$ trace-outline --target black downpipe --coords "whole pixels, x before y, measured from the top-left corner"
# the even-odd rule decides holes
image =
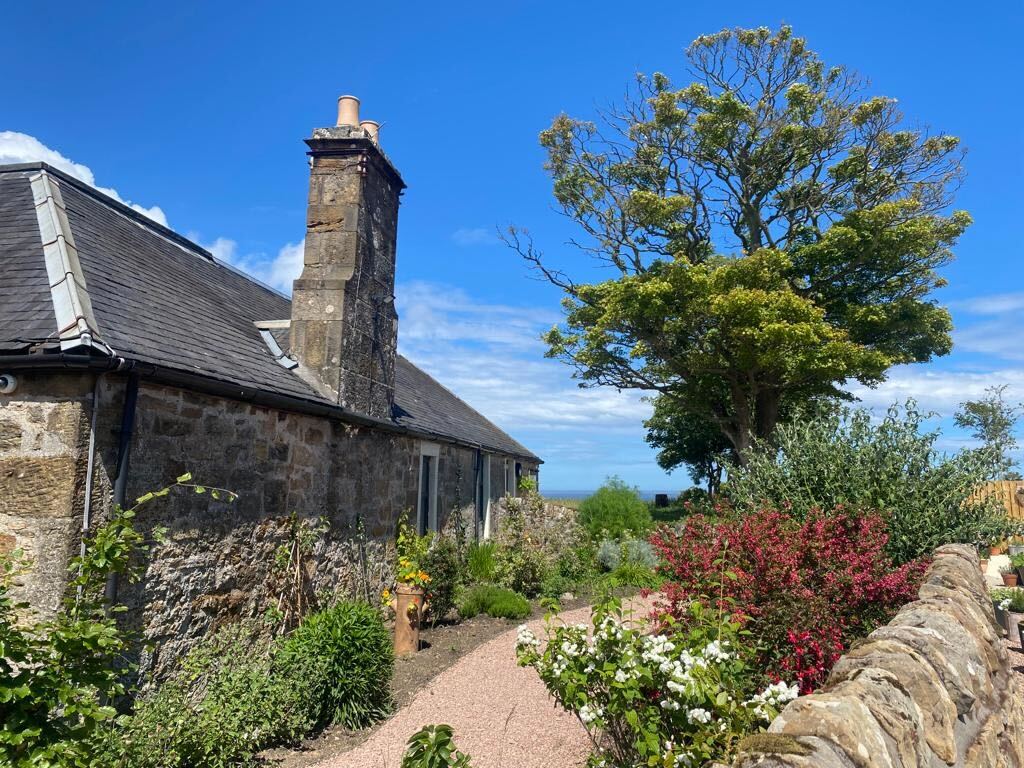
[[[115,479],[113,493],[113,502],[115,507],[123,509],[125,505],[129,472],[131,441],[134,429],[139,382],[139,374],[132,371],[127,380],[120,428]],[[109,574],[105,588],[105,597],[108,606],[113,606],[117,599],[119,582],[117,572]]]

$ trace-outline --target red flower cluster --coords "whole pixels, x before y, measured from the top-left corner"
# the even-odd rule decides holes
[[[662,559],[661,572],[669,579],[658,612],[684,619],[687,605],[697,597],[721,606],[745,622],[760,650],[760,663],[771,677],[799,682],[802,694],[822,684],[832,666],[850,642],[890,619],[900,606],[914,599],[926,564],[920,560],[896,567],[884,551],[888,536],[882,516],[852,512],[839,508],[826,513],[815,511],[801,521],[784,512],[766,510],[747,516],[715,521],[699,515],[690,518],[680,531],[661,526],[649,539]]]

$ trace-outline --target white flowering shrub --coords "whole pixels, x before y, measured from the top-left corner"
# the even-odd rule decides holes
[[[524,625],[517,635],[518,664],[535,668],[558,704],[578,717],[595,744],[588,766],[616,768],[699,766],[710,760],[728,760],[742,736],[764,729],[786,703],[797,696],[797,687],[780,682],[758,689],[762,676],[749,668],[739,653],[743,638],[739,625],[723,620],[712,622],[700,603],[693,603],[686,631],[673,626],[658,635],[623,620],[621,606],[615,600],[594,609],[592,624],[561,625],[554,616],[547,619],[545,643]]]

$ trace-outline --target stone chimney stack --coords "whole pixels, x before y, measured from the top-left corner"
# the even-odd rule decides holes
[[[394,305],[395,263],[399,197],[406,184],[379,147],[379,124],[359,118],[359,99],[343,95],[338,102],[338,125],[316,129],[307,141],[311,167],[303,271],[294,283],[290,329],[291,353],[299,362],[298,372],[321,392],[350,410],[375,418],[390,419],[394,395],[394,371],[397,340],[397,316]]]

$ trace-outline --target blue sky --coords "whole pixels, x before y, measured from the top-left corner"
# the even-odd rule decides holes
[[[76,164],[71,171],[143,208],[254,274],[287,289],[301,251],[307,171],[303,140],[314,127],[334,124],[336,96],[350,92],[362,98],[362,117],[383,122],[381,143],[409,183],[401,211],[398,259],[400,344],[404,352],[546,459],[542,481],[549,489],[590,488],[612,473],[650,490],[676,490],[689,484],[684,471],[668,477],[656,467],[640,426],[648,407],[634,394],[578,389],[563,366],[543,359],[538,334],[558,319],[558,292],[537,280],[494,236],[495,228],[512,223],[528,228],[542,248],[584,273],[588,263],[563,244],[574,231],[555,211],[536,136],[561,110],[582,118],[618,97],[635,72],[663,71],[685,83],[682,50],[695,36],[725,27],[791,24],[827,62],[847,64],[871,79],[871,92],[897,97],[907,114],[966,142],[968,178],[956,202],[977,220],[960,245],[940,298],[954,309],[957,351],[934,364],[897,370],[882,388],[857,393],[875,407],[912,395],[948,418],[958,402],[991,384],[1009,383],[1013,397],[1024,400],[1024,288],[1020,230],[1023,144],[1018,33],[1024,18],[1021,3],[975,4],[931,2],[789,3],[650,3],[628,7],[619,2],[385,3],[122,3],[9,4],[0,14],[5,43],[0,48],[0,162],[37,159]],[[963,438],[950,430],[946,445],[955,448]]]

